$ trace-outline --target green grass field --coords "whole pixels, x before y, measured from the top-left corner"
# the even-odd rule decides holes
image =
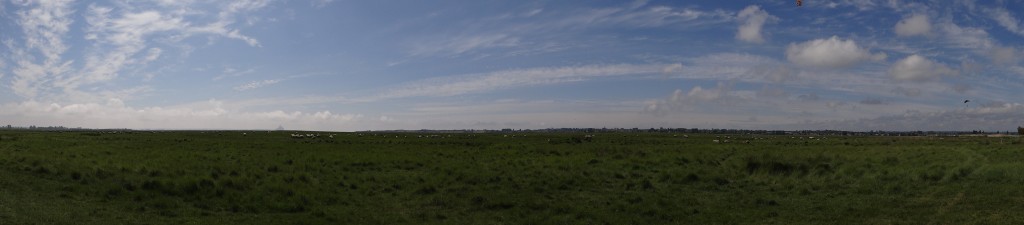
[[[961,137],[832,137],[811,139],[788,136],[709,135],[645,133],[600,133],[591,141],[575,141],[585,134],[503,134],[378,134],[336,133],[335,138],[295,139],[286,132],[155,132],[121,133],[0,131],[0,224],[510,224],[1023,224],[1024,213],[1024,147],[1017,138]],[[726,140],[731,143],[714,143],[712,139]],[[439,135],[420,139],[417,135]]]

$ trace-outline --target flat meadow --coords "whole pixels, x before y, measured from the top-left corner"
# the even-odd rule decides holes
[[[653,133],[596,133],[592,139],[583,138],[591,133],[343,133],[291,131],[120,131],[78,131],[72,132],[0,131],[0,224],[512,224],[1023,224],[1024,213],[1024,145],[1018,137],[882,137]],[[316,138],[292,138],[292,133],[321,135]]]

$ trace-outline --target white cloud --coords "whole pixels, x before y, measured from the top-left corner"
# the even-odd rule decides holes
[[[617,64],[615,65],[598,65],[555,67],[546,67],[526,69],[515,69],[479,74],[433,78],[414,82],[399,86],[378,96],[380,98],[395,98],[421,96],[450,96],[519,87],[573,82],[602,77],[637,75],[652,75],[660,73],[673,65],[655,64],[640,65],[634,64]]]
[[[58,86],[68,90],[73,90],[82,85],[91,84],[110,80],[116,78],[119,72],[126,67],[137,63],[142,64],[156,59],[163,50],[152,47],[143,59],[134,59],[135,55],[147,47],[146,36],[158,33],[181,29],[189,25],[179,17],[167,16],[157,11],[146,11],[135,13],[124,13],[118,18],[110,18],[110,12],[114,9],[90,5],[86,19],[89,25],[86,38],[105,45],[110,51],[95,51],[85,57],[86,61],[80,74],[64,77],[57,82]]]
[[[412,108],[396,113],[389,113],[387,117],[398,116],[402,119],[395,125],[405,125],[400,127],[405,129],[423,127],[433,127],[458,129],[483,128],[487,129],[506,128],[538,128],[561,127],[632,127],[650,124],[658,125],[650,121],[640,121],[636,112],[643,102],[636,101],[574,100],[534,100],[500,99],[498,100],[457,100],[453,102],[430,102],[413,104]]]
[[[57,63],[68,47],[64,43],[64,34],[69,31],[69,26],[73,21],[70,16],[73,12],[71,5],[72,1],[66,0],[56,0],[52,1],[26,2],[25,5],[35,5],[36,7],[30,10],[20,10],[16,13],[18,17],[17,23],[21,26],[25,36],[25,47],[36,50],[44,57],[47,62]]]
[[[60,75],[70,71],[71,60],[59,65],[36,64],[26,60],[19,60],[17,63],[18,67],[13,69],[14,78],[11,87],[15,94],[29,98],[37,97],[41,92],[49,89],[47,82],[51,81],[55,75]]]
[[[534,9],[522,14],[523,17],[531,17],[541,13],[545,9],[541,8],[536,8],[538,9]]]
[[[223,9],[219,14],[222,20],[227,20],[231,17],[240,12],[254,11],[265,7],[269,4],[270,0],[238,0],[234,1],[230,1]]]
[[[997,21],[1001,26],[1012,33],[1022,36],[1024,36],[1024,27],[1022,27],[1021,22],[1014,15],[1004,8],[996,8],[994,9],[986,10],[988,15],[993,19]]]
[[[121,99],[112,98],[98,103],[87,103],[65,104],[30,101],[19,103],[11,103],[0,105],[6,110],[0,111],[0,119],[15,118],[25,125],[60,125],[70,127],[111,128],[166,129],[272,129],[280,125],[293,129],[326,130],[353,130],[348,125],[359,121],[364,117],[360,114],[341,114],[328,111],[309,112],[273,110],[267,111],[244,111],[229,109],[224,101],[212,100],[168,107],[147,107],[137,108],[129,106]]]
[[[755,65],[749,68],[747,73],[763,80],[774,83],[780,83],[796,79],[797,71],[785,65],[775,64],[767,64],[765,65]]]
[[[148,62],[153,61],[159,58],[162,52],[162,49],[158,48],[150,48],[144,60],[144,62]]]
[[[1023,77],[1024,77],[1024,66],[1010,66],[1008,69],[1014,73]]]
[[[741,23],[735,36],[736,39],[747,42],[756,43],[762,43],[765,41],[762,33],[762,29],[765,23],[776,21],[778,18],[769,14],[758,6],[756,5],[750,5],[738,13],[737,18]]]
[[[670,95],[668,99],[660,100],[648,101],[644,107],[644,111],[662,114],[672,111],[687,110],[691,110],[695,107],[702,104],[724,105],[732,105],[736,103],[748,101],[754,99],[759,93],[748,91],[734,91],[732,83],[719,82],[715,88],[705,88],[700,86],[696,86],[687,91],[681,89],[677,89]]]
[[[255,47],[262,47],[262,46],[257,39],[241,34],[239,30],[235,29],[227,28],[232,23],[228,21],[218,21],[205,26],[197,27],[191,27],[187,29],[187,33],[194,34],[214,34],[223,36],[229,38],[241,40],[245,42],[249,45]]]
[[[290,80],[324,74],[322,73],[307,73],[305,74],[301,74],[289,76],[284,78],[276,79],[271,79],[259,81],[254,81],[241,85],[232,88],[237,91],[246,91],[264,87]]]
[[[789,93],[784,89],[779,87],[774,87],[766,85],[757,93],[759,97],[772,97],[776,98],[783,97],[788,97]]]
[[[697,65],[721,67],[735,67],[744,65],[748,66],[770,64],[776,64],[780,62],[770,57],[741,53],[715,53],[689,59],[693,64]]]
[[[267,86],[281,82],[284,79],[267,79],[269,80],[254,81],[238,86],[234,87],[233,89],[237,91],[245,91],[259,88]]]
[[[447,115],[467,115],[471,114],[484,115],[495,115],[515,113],[536,112],[573,111],[589,108],[588,104],[581,104],[585,102],[570,102],[546,100],[530,101],[526,101],[514,99],[499,99],[499,100],[475,102],[439,103],[420,103],[410,109],[407,115],[411,116],[428,117]]]
[[[704,89],[699,86],[693,87],[690,91],[686,93],[685,97],[680,96],[682,93],[678,88],[674,93],[671,100],[692,99],[700,101],[712,101],[720,99],[727,95],[731,88],[723,84],[719,84],[718,88],[712,89]]]
[[[231,106],[239,108],[259,108],[282,107],[291,107],[307,105],[327,104],[328,103],[343,103],[341,104],[367,102],[367,100],[361,99],[355,99],[342,96],[297,96],[295,97],[281,97],[265,98],[249,99],[232,102]]]
[[[993,62],[997,64],[1008,65],[1013,65],[1017,63],[1021,54],[1016,48],[1012,47],[995,47],[989,51],[989,55]]]
[[[677,26],[690,26],[704,24],[722,23],[733,21],[733,13],[722,10],[705,11],[689,8],[675,8],[667,6],[656,6],[644,7],[644,3],[629,6],[581,10],[569,14],[570,16],[548,23],[538,25],[550,29],[577,29],[598,26],[621,26],[644,27]]]
[[[727,12],[721,11],[712,11],[708,12],[687,8],[680,9],[664,6],[653,6],[646,10],[621,13],[598,19],[613,23],[625,24],[644,27],[654,27],[675,24],[692,21],[704,18],[711,20],[719,20],[723,21],[732,17]]]
[[[792,78],[795,73],[795,71],[787,67],[780,61],[764,56],[748,54],[730,53],[717,53],[696,57],[679,59],[686,64],[685,69],[678,72],[676,78],[720,80],[732,80],[734,79],[751,82],[758,81],[781,82]]]
[[[682,64],[680,63],[674,63],[676,64],[671,64],[667,66],[666,66],[662,69],[662,73],[668,75],[674,74],[680,72],[683,68]]]
[[[689,27],[703,25],[725,23],[735,21],[734,13],[721,10],[704,11],[691,8],[677,8],[666,6],[648,6],[640,1],[629,5],[603,8],[584,8],[568,10],[562,13],[555,13],[549,18],[539,21],[525,19],[544,10],[532,10],[521,16],[512,16],[516,14],[504,14],[486,18],[474,18],[470,21],[462,21],[469,25],[459,26],[454,30],[433,30],[424,38],[415,38],[411,40],[407,52],[409,56],[461,56],[465,54],[489,55],[481,52],[491,50],[509,50],[509,55],[521,55],[525,53],[562,51],[570,46],[582,45],[580,39],[554,42],[550,39],[562,39],[562,37],[550,38],[549,34],[558,34],[571,33],[591,29],[605,29],[613,27]]]
[[[789,61],[800,66],[816,68],[825,68],[834,69],[851,67],[859,63],[866,61],[880,61],[886,59],[886,54],[882,53],[872,53],[856,44],[853,40],[841,40],[836,35],[828,39],[817,39],[797,44],[794,43],[789,45],[786,50],[786,56]]]
[[[1012,66],[1020,62],[1022,53],[1019,48],[1011,46],[1006,46],[999,43],[983,28],[967,27],[962,27],[950,22],[939,25],[941,29],[944,33],[943,37],[947,40],[948,46],[967,50],[970,53],[983,57],[987,57],[995,64],[1001,66]],[[976,64],[971,63],[971,60],[964,60],[964,71],[975,71],[980,70]]]
[[[898,36],[906,36],[925,35],[930,33],[931,29],[931,23],[927,15],[923,14],[914,14],[914,15],[907,17],[900,21],[895,25],[895,31]]]
[[[963,94],[971,90],[972,88],[971,86],[966,84],[959,83],[957,84],[953,84],[950,88],[950,90],[960,94]]]
[[[312,0],[311,3],[313,7],[320,8],[326,7],[326,6],[335,1],[336,0]]]
[[[869,70],[847,71],[842,70],[830,71],[819,71],[802,69],[786,62],[759,55],[732,53],[715,53],[691,58],[656,56],[644,56],[643,60],[651,62],[681,61],[685,68],[676,73],[670,75],[668,77],[692,80],[720,81],[724,80],[737,81],[746,83],[781,84],[798,87],[813,87],[854,92],[888,92],[895,86],[888,86],[892,81],[885,76],[885,67],[874,67]]]
[[[230,67],[226,67],[222,72],[221,74],[212,78],[213,81],[217,81],[223,79],[223,78],[234,77],[242,76],[248,74],[254,73],[255,69],[252,68],[244,70],[240,70]]]
[[[923,81],[934,79],[942,76],[958,74],[957,72],[940,63],[932,61],[924,57],[915,54],[898,61],[889,68],[888,72],[893,78],[898,80]]]
[[[191,47],[181,43],[183,39],[199,34],[208,34],[242,40],[254,46],[260,46],[257,40],[241,34],[237,29],[230,28],[236,15],[266,7],[269,1],[233,1],[229,3],[219,4],[220,13],[215,21],[201,25],[204,16],[202,12],[196,12],[189,5],[190,1],[157,2],[156,7],[142,7],[126,3],[110,7],[93,4],[86,6],[82,13],[85,24],[82,38],[92,44],[82,46],[80,62],[62,60],[61,55],[70,47],[63,41],[68,35],[69,27],[75,17],[71,1],[46,1],[32,2],[26,1],[17,13],[17,23],[25,37],[4,40],[4,44],[12,48],[7,58],[18,66],[10,70],[15,76],[10,86],[15,95],[28,99],[50,99],[95,98],[100,96],[88,96],[105,90],[97,90],[95,85],[89,92],[79,91],[84,86],[115,80],[125,69],[140,69],[162,56],[164,48],[150,46],[155,38],[159,38],[162,44],[181,47],[186,50]],[[150,78],[153,73],[147,73]]]
[[[893,93],[903,95],[909,97],[914,97],[921,96],[922,92],[922,90],[917,88],[910,88],[898,87],[890,91]]]
[[[975,130],[998,131],[1013,130],[1018,126],[1024,123],[1024,105],[1017,103],[999,103],[984,105],[980,107],[963,108],[928,112],[923,111],[909,110],[902,114],[863,119],[855,119],[835,121],[819,122],[815,123],[813,127],[829,127],[831,129],[861,131],[870,130],[913,131],[919,130],[932,131],[958,131]]]
[[[996,45],[992,39],[989,36],[988,32],[981,28],[966,27],[962,27],[950,22],[948,23],[944,23],[940,25],[941,29],[945,33],[944,37],[948,39],[950,43],[954,47],[976,50],[982,51],[993,47]]]
[[[23,3],[25,7],[34,6],[30,9],[17,11],[17,23],[21,28],[24,34],[23,43],[16,44],[9,40],[4,43],[10,48],[12,60],[16,65],[12,72],[14,76],[11,87],[16,95],[31,98],[38,96],[40,91],[46,88],[47,83],[52,81],[56,77],[69,72],[72,61],[63,61],[62,56],[69,47],[63,42],[72,22],[71,15],[73,13],[71,1],[61,0],[54,1],[28,2]],[[42,60],[33,62],[32,53],[37,53],[42,56]]]

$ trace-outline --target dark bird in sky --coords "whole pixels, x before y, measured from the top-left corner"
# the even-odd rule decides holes
[[[966,100],[962,103],[966,103],[970,102],[970,100]]]

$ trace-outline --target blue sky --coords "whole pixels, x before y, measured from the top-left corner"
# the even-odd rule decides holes
[[[276,128],[344,131],[394,129],[535,129],[555,127],[663,127],[769,129],[906,130],[1012,130],[1024,122],[1024,1],[805,1],[801,8],[790,1],[299,1],[250,0],[240,1],[41,1],[15,0],[0,2],[0,124],[110,128],[159,129],[271,129]]]

